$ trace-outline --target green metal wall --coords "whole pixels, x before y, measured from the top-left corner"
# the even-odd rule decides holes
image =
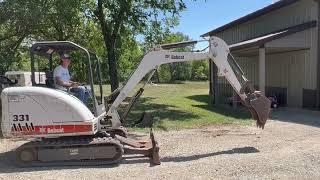
[[[279,89],[286,94],[285,101],[290,107],[302,107],[303,103],[304,91],[310,92],[316,91],[317,71],[317,55],[318,51],[317,42],[318,28],[314,28],[301,32],[299,32],[304,44],[307,44],[308,49],[295,51],[286,51],[275,53],[267,52],[266,59],[266,91],[270,90]],[[275,11],[251,21],[237,26],[220,33],[216,35],[223,39],[229,44],[237,43],[246,40],[258,37],[262,35],[296,25],[318,19],[317,3],[312,0],[303,0],[296,3]],[[259,69],[258,54],[245,57],[236,57],[237,61],[243,69],[248,79],[252,81],[256,88],[258,88],[259,76]],[[226,97],[233,96],[232,89],[224,78],[218,78],[218,91],[221,97],[219,99],[219,103],[222,103],[226,101]],[[295,38],[296,34],[291,36],[286,37],[288,41],[288,46],[290,46],[290,38]],[[276,45],[280,43],[269,43],[272,45]]]
[[[239,42],[250,39],[282,29],[314,20],[317,20],[318,15],[317,12],[317,3],[312,0],[301,0],[301,1],[280,9],[274,11],[270,13],[243,24],[239,25],[217,34],[215,36],[221,37],[223,39],[229,44],[233,44]]]

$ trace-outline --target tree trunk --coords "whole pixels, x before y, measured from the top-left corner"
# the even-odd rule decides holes
[[[124,18],[125,12],[126,4],[121,4],[124,5],[120,10],[117,17],[115,22],[114,22],[113,26],[109,24],[106,20],[106,17],[103,11],[103,2],[102,0],[98,0],[97,4],[97,8],[95,12],[94,13],[97,17],[99,19],[104,40],[107,50],[108,60],[111,89],[112,92],[118,88],[119,86],[117,67],[118,54],[117,48],[119,48],[120,50],[121,44],[116,47],[116,41],[120,39],[119,31]]]
[[[119,87],[118,75],[117,68],[117,60],[116,56],[115,43],[111,43],[114,42],[114,41],[110,42],[105,42],[107,49],[108,53],[108,57],[109,73],[111,88],[111,93]]]
[[[156,69],[156,77],[157,83],[160,83],[160,81],[158,69]]]

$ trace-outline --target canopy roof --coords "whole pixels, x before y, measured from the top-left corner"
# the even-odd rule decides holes
[[[95,56],[95,54],[91,52],[79,45],[75,43],[68,41],[43,41],[41,42],[37,42],[33,44],[31,48],[31,52],[32,54],[36,54],[42,56],[47,56],[45,57],[51,56],[54,52],[61,53],[71,51],[77,51],[79,50],[84,52],[85,53],[89,53],[92,57],[92,55]]]

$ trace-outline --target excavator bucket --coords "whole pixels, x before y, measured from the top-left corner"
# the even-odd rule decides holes
[[[260,92],[255,92],[251,94],[247,97],[246,103],[251,113],[253,119],[256,120],[257,127],[264,129],[264,127],[269,116],[271,105],[271,103],[269,99],[263,95],[260,94]]]

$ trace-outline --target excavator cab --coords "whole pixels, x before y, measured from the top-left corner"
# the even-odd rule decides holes
[[[100,65],[100,61],[96,55],[88,50],[72,42],[66,41],[47,41],[43,42],[37,42],[33,44],[30,50],[31,62],[31,78],[32,86],[44,87],[51,88],[55,88],[53,73],[54,68],[58,65],[59,60],[58,58],[60,54],[64,53],[68,53],[72,55],[72,61],[70,69],[71,74],[73,69],[81,70],[82,73],[76,77],[78,81],[85,82],[87,88],[91,89],[92,98],[92,102],[88,105],[90,109],[93,113],[95,117],[101,115],[104,111],[105,113],[104,106],[102,99],[103,99],[103,90],[102,85]],[[44,76],[40,75],[45,74],[45,80],[42,79]],[[68,91],[69,95],[73,95],[72,93]]]

